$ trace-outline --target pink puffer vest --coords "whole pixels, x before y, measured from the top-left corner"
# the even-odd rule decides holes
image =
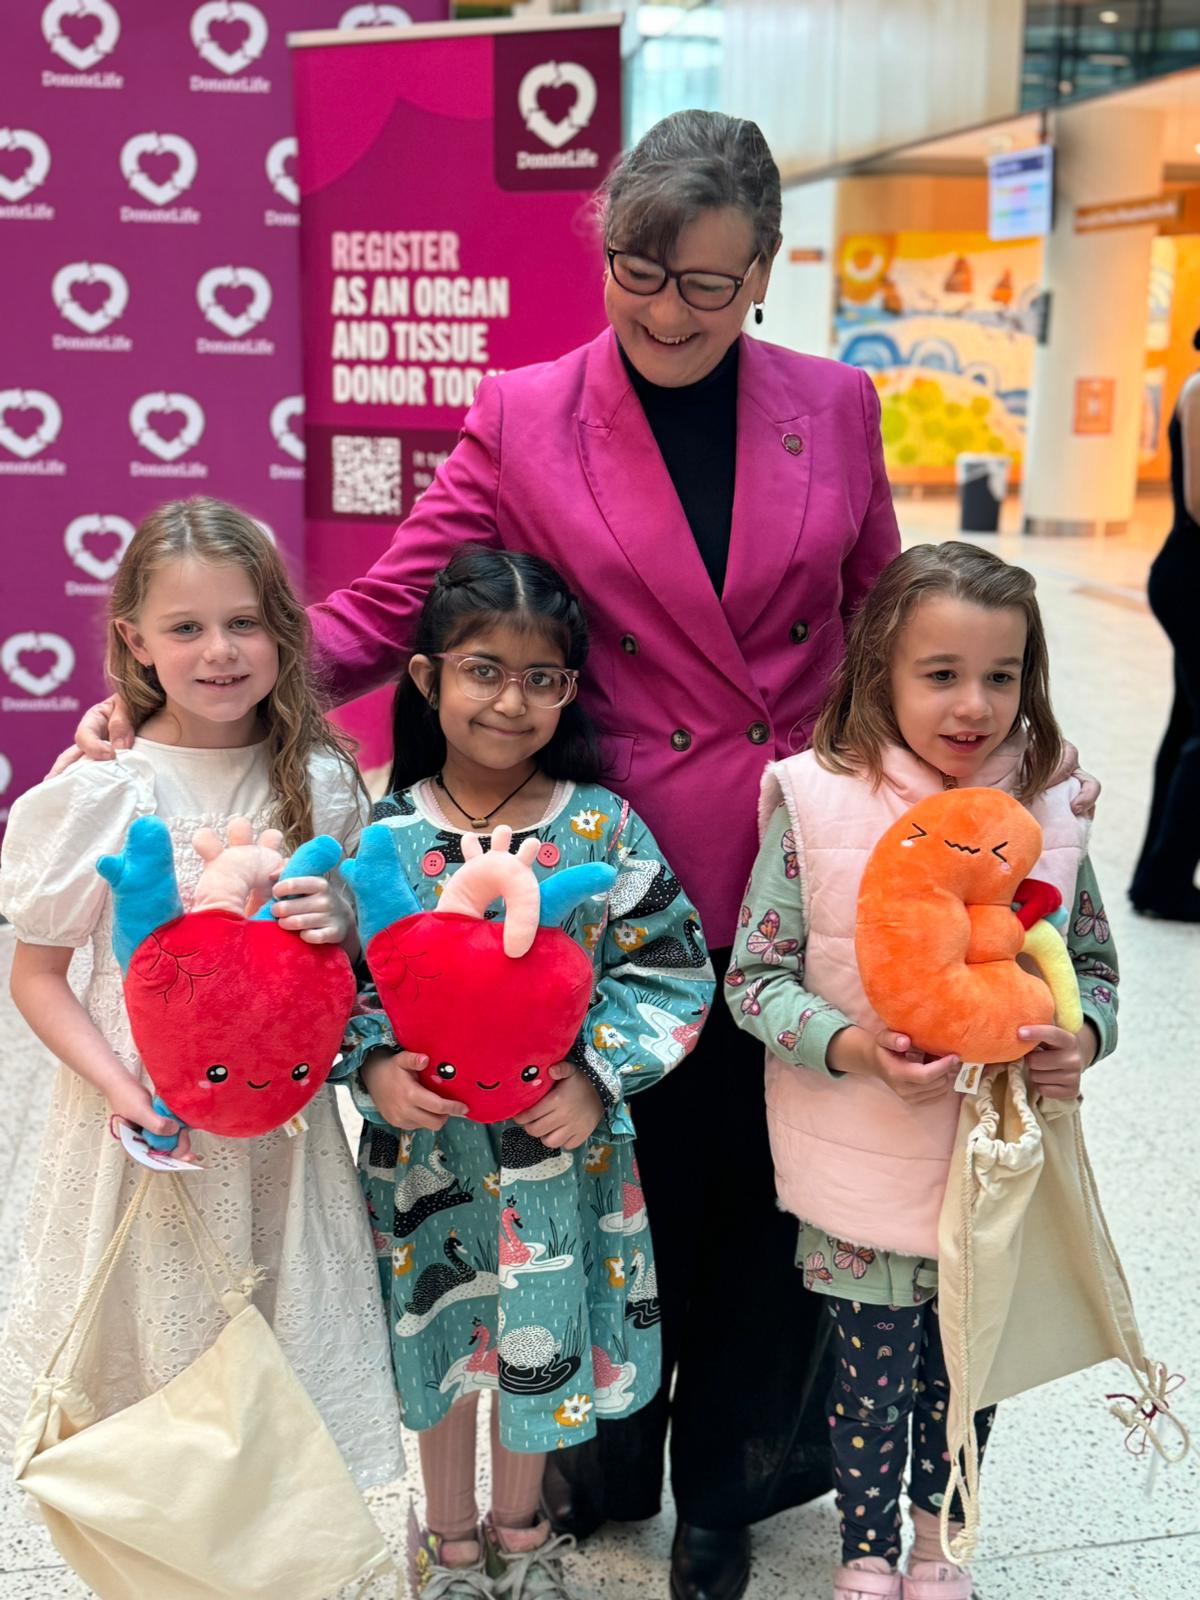
[[[912,1108],[878,1080],[850,1075],[833,1079],[767,1055],[767,1113],[780,1204],[840,1240],[904,1254],[936,1258],[938,1221],[961,1102],[958,1094]],[[867,781],[822,770],[811,751],[770,765],[764,775],[760,803],[760,835],[779,803],[785,803],[794,829],[808,924],[804,985],[873,1033],[883,1026],[867,1002],[856,965],[854,939],[858,891],[868,855],[886,828],[915,802],[939,790],[938,777],[908,751],[893,747],[885,753],[885,780],[874,792]],[[1031,875],[1055,884],[1070,907],[1089,825],[1069,810],[1078,782],[1072,779],[1049,790],[1029,807],[1043,830],[1043,853]],[[989,758],[976,783],[1012,791],[1019,774],[1021,745],[1013,739]]]

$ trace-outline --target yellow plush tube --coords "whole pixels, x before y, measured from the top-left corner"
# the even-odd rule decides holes
[[[1026,932],[1022,949],[1036,964],[1053,997],[1055,1005],[1055,1019],[1058,1025],[1070,1032],[1077,1033],[1084,1024],[1077,978],[1064,940],[1052,923],[1043,919]]]

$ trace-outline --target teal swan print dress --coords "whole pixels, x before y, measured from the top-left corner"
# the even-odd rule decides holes
[[[513,1451],[540,1452],[577,1444],[595,1435],[597,1417],[628,1414],[650,1401],[660,1383],[660,1315],[653,1251],[640,1184],[627,1096],[650,1087],[682,1060],[699,1036],[715,987],[698,917],[644,824],[622,799],[601,786],[560,783],[540,824],[515,834],[511,848],[538,837],[537,876],[587,861],[606,860],[619,870],[608,897],[584,902],[561,925],[593,959],[594,999],[571,1056],[604,1102],[604,1116],[589,1141],[577,1151],[551,1150],[511,1121],[487,1126],[452,1117],[440,1131],[396,1129],[385,1123],[364,1090],[358,1070],[371,1048],[399,1048],[370,988],[361,996],[368,1010],[352,1020],[341,1070],[365,1119],[358,1164],[370,1212],[405,1424],[419,1431],[435,1426],[458,1398],[484,1388],[499,1391],[501,1442]],[[401,864],[421,905],[431,909],[462,860],[461,833],[439,809],[431,784],[424,782],[380,802],[374,816],[393,829]]]

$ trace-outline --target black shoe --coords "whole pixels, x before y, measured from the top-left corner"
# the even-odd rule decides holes
[[[1133,908],[1139,915],[1152,919],[1195,924],[1200,922],[1200,891],[1193,887],[1175,896],[1154,901],[1148,901],[1142,896],[1130,891],[1130,898]]]
[[[750,1574],[750,1533],[745,1527],[722,1530],[704,1529],[681,1520],[678,1524],[672,1548],[670,1582],[671,1600],[740,1600],[748,1585]]]
[[[555,1534],[571,1534],[580,1543],[602,1526],[604,1518],[594,1504],[583,1486],[570,1484],[562,1473],[552,1455],[548,1455],[543,1475],[541,1501],[542,1509]]]

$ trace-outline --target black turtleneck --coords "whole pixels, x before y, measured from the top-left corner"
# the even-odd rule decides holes
[[[678,496],[700,554],[718,596],[723,592],[730,543],[735,474],[738,357],[740,342],[738,338],[714,370],[695,383],[679,387],[660,387],[643,378],[621,350],[622,358]]]

